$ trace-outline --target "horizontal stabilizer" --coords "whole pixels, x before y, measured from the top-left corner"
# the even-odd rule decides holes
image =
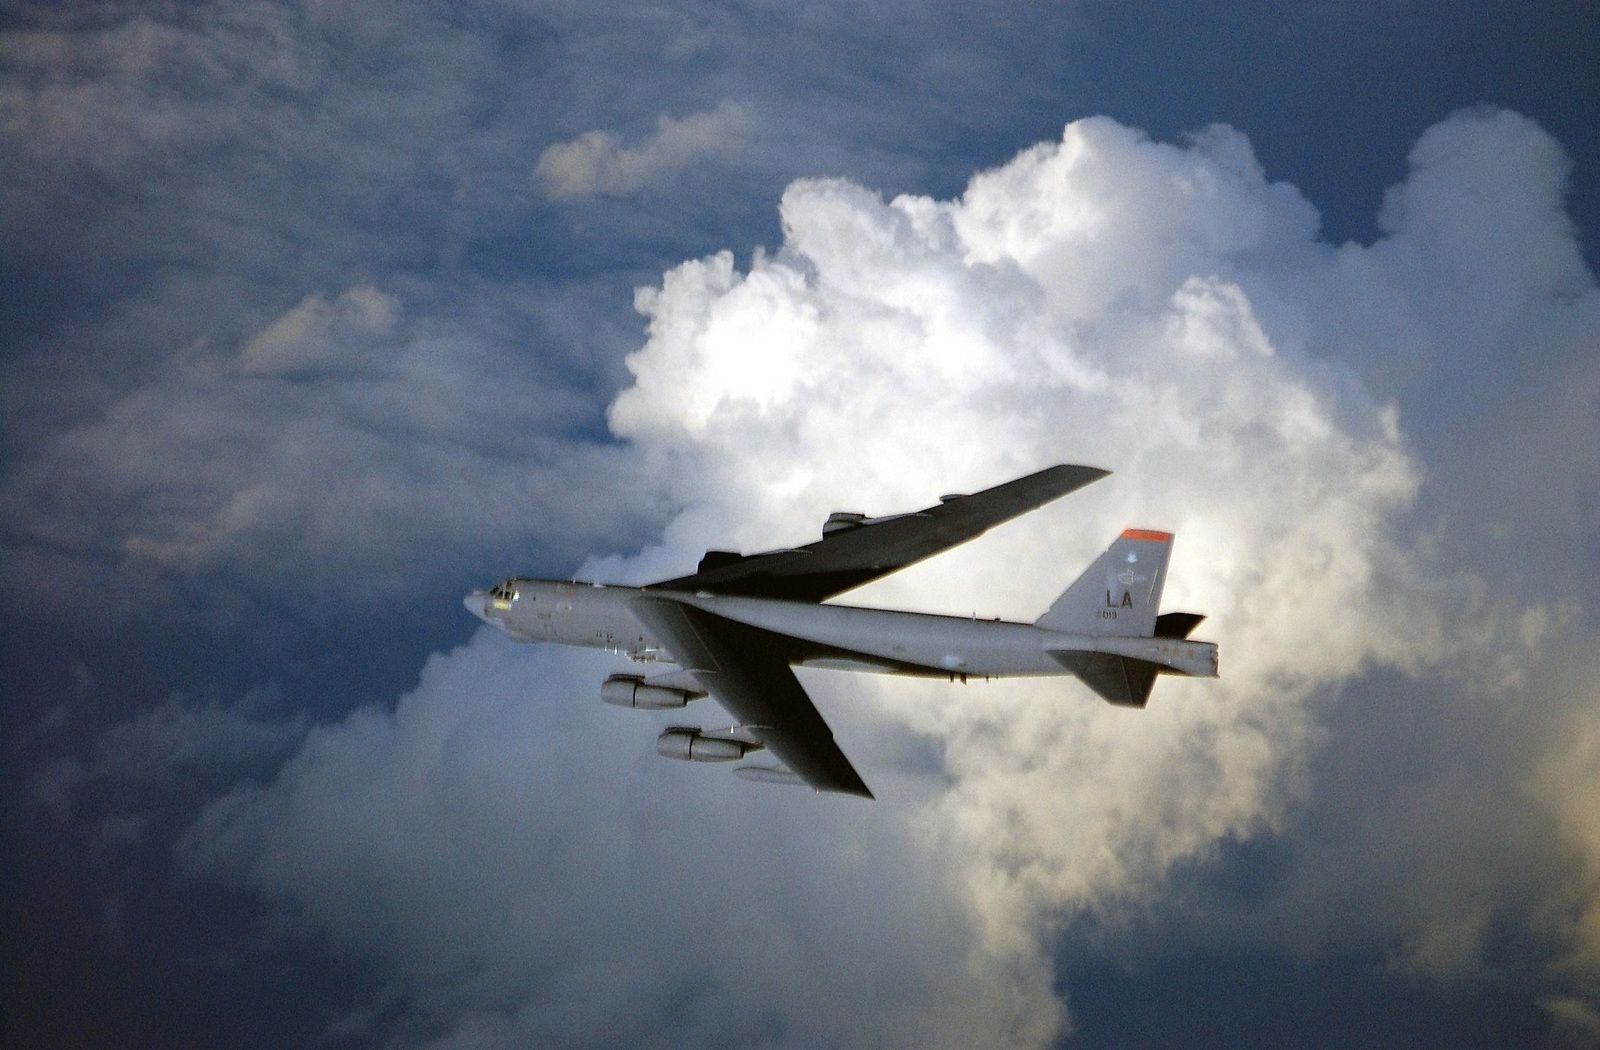
[[[1197,625],[1206,618],[1203,614],[1183,612],[1172,612],[1159,615],[1156,619],[1153,637],[1164,638],[1186,639]]]
[[[1078,651],[1053,651],[1050,655],[1103,698],[1114,705],[1143,708],[1147,702],[1160,669],[1158,665],[1142,660],[1105,653]]]

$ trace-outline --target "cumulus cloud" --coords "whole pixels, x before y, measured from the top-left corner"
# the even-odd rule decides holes
[[[681,510],[658,545],[631,557],[594,558],[585,571],[619,581],[681,572],[707,547],[748,550],[805,541],[834,508],[889,512],[1065,460],[1113,468],[1111,479],[851,599],[1031,619],[1124,526],[1164,527],[1178,534],[1165,605],[1209,614],[1201,634],[1222,643],[1221,681],[1162,681],[1148,711],[1111,710],[1070,681],[955,686],[808,672],[805,683],[883,801],[873,806],[747,786],[712,769],[668,767],[650,754],[651,724],[595,704],[604,657],[511,647],[496,636],[439,659],[394,714],[368,710],[316,733],[275,783],[219,801],[189,837],[191,862],[295,903],[312,926],[388,963],[419,1001],[413,1037],[494,1045],[607,1038],[685,1044],[724,1039],[792,1044],[1046,1045],[1067,1023],[1053,962],[1057,934],[1075,915],[1135,915],[1156,905],[1176,864],[1205,864],[1222,842],[1289,832],[1310,795],[1325,706],[1385,667],[1469,721],[1462,738],[1492,739],[1500,705],[1521,696],[1552,632],[1571,631],[1574,605],[1517,605],[1439,561],[1413,517],[1424,475],[1398,414],[1323,350],[1343,337],[1332,324],[1376,299],[1411,305],[1408,338],[1442,284],[1484,279],[1478,261],[1451,272],[1447,251],[1421,282],[1386,259],[1435,243],[1401,217],[1371,250],[1318,244],[1313,210],[1290,187],[1266,183],[1243,135],[1214,127],[1181,149],[1096,118],[974,180],[960,201],[880,197],[845,180],[801,180],[783,196],[784,246],[740,272],[727,252],[682,264],[637,297],[650,338],[627,362],[637,381],[612,403],[610,425]],[[1433,899],[1375,881],[1372,940],[1427,968],[1470,966],[1497,905],[1542,874],[1494,856],[1489,877]],[[1506,154],[1508,175],[1548,145],[1515,119],[1469,113],[1436,133],[1474,148],[1416,169],[1434,197],[1460,187],[1440,174]],[[1457,866],[1452,849],[1475,843],[1471,813],[1449,808],[1452,775],[1429,780],[1428,803],[1386,814],[1385,835],[1448,824],[1445,844],[1420,860],[1420,887]],[[1514,786],[1543,745],[1533,730],[1467,801]],[[1313,942],[1336,935],[1324,894],[1288,907]],[[1547,767],[1547,782],[1569,785],[1593,764],[1582,746]],[[1574,301],[1531,279],[1524,295],[1558,314]],[[1580,983],[1551,1000],[1578,1017],[1594,990]],[[1569,841],[1586,843],[1588,806],[1576,802]],[[825,991],[802,1002],[791,994],[796,973]],[[1516,258],[1504,258],[1496,282],[1527,276]],[[1329,857],[1326,878],[1365,862]],[[1493,828],[1539,812],[1511,806]],[[1470,897],[1483,921],[1450,914]]]
[[[593,653],[519,647],[485,631],[468,646],[430,661],[417,688],[391,712],[364,709],[337,726],[318,727],[273,786],[242,788],[213,807],[190,835],[183,852],[197,870],[234,873],[272,899],[287,899],[311,927],[327,931],[346,949],[379,955],[416,999],[396,1031],[362,1031],[363,1041],[412,1045],[741,1044],[1006,1045],[1047,1036],[1053,1017],[1017,1000],[1006,976],[968,967],[971,925],[949,902],[938,848],[905,822],[905,809],[780,790],[753,791],[721,770],[664,766],[653,750],[653,720],[599,704],[597,685],[616,658]]]
[[[726,99],[714,109],[677,119],[662,114],[655,132],[635,147],[624,147],[613,133],[597,130],[585,132],[575,139],[550,146],[541,155],[533,174],[544,182],[550,197],[560,199],[600,194],[623,195],[636,192],[661,176],[705,159],[728,159],[737,155],[754,121],[749,108]]]
[[[916,685],[854,686],[944,745],[944,766],[956,782],[924,815],[944,835],[962,839],[963,879],[994,943],[1014,950],[1066,912],[1142,894],[1177,859],[1277,824],[1312,728],[1304,706],[1318,687],[1356,675],[1371,662],[1422,666],[1447,652],[1446,629],[1391,528],[1416,493],[1417,467],[1404,452],[1393,411],[1355,396],[1274,348],[1235,276],[1284,239],[1306,235],[1305,207],[1284,188],[1267,186],[1240,136],[1216,128],[1190,151],[1157,145],[1106,120],[1073,124],[1060,145],[1036,147],[1002,170],[978,176],[961,202],[879,198],[845,182],[800,182],[784,197],[785,251],[739,275],[727,255],[682,266],[639,302],[652,319],[650,343],[629,361],[640,380],[613,405],[612,427],[667,463],[689,464],[680,498],[695,508],[668,528],[670,548],[751,547],[794,536],[834,505],[911,506],[946,487],[977,487],[1047,462],[1071,461],[1110,466],[1119,474],[1064,506],[878,590],[894,601],[1031,618],[1123,526],[1144,524],[1178,532],[1168,605],[1204,611],[1225,655],[1223,682],[1171,684],[1149,718],[1071,701],[1058,684],[995,689],[980,702],[953,702]]]

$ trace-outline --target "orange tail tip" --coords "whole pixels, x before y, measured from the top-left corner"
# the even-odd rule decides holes
[[[1126,539],[1167,542],[1173,538],[1173,534],[1160,531],[1136,529],[1127,529],[1122,533],[1120,538]]]

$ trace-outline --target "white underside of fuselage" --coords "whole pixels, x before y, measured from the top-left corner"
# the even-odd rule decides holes
[[[721,617],[800,641],[801,665],[886,673],[986,677],[1062,675],[1069,673],[1051,652],[1101,652],[1147,660],[1186,674],[1215,675],[1215,646],[1171,638],[1098,637],[1049,631],[1030,624],[846,606],[549,581],[520,580],[510,601],[475,590],[465,601],[470,610],[514,639],[586,646],[624,653],[635,659],[677,662],[630,611],[629,602],[645,594],[676,600]]]

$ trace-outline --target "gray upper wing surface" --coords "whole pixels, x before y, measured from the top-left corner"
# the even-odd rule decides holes
[[[744,556],[721,552],[708,552],[697,573],[649,585],[646,590],[708,591],[716,594],[820,602],[967,541],[994,527],[1106,476],[1109,471],[1083,465],[1058,465],[974,494],[944,500],[925,510],[882,518],[839,530],[803,547]]]
[[[645,595],[630,601],[630,609],[697,681],[793,772],[816,790],[874,797],[835,741],[831,731],[793,673],[785,637],[732,621],[670,598]]]

